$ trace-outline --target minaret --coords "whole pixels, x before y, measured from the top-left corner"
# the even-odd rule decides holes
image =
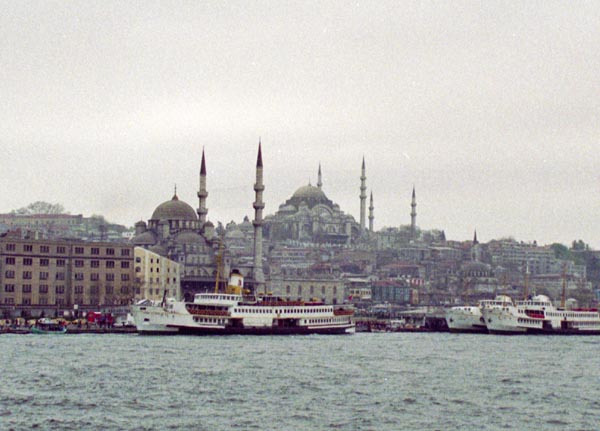
[[[364,155],[363,157],[361,173],[360,201],[360,224],[361,230],[365,230],[366,226],[366,197],[367,199],[366,191],[367,187],[366,186],[366,173]]]
[[[205,159],[204,148],[202,154],[201,166],[200,171],[199,190],[197,194],[199,201],[199,207],[197,211],[199,218],[200,229],[202,229],[206,221],[206,217],[208,210],[206,207],[206,199],[208,195],[206,188],[206,174]]]
[[[373,194],[371,190],[370,197],[369,216],[369,231],[372,232],[374,231],[374,211],[373,198]]]
[[[255,210],[255,218],[253,222],[254,228],[254,267],[253,272],[255,284],[255,294],[262,290],[266,293],[266,289],[262,264],[262,226],[263,222],[262,217],[262,212],[264,208],[263,197],[264,186],[263,183],[263,167],[261,149],[261,142],[259,138],[259,144],[256,168],[256,181],[254,185],[255,197],[255,201],[252,206]]]
[[[477,233],[475,229],[474,232],[473,245],[475,245],[479,244],[479,242],[477,238]]]
[[[320,190],[322,187],[322,178],[321,165],[319,162],[318,175],[318,179],[317,186]]]
[[[417,203],[416,205],[416,200],[415,187],[413,186],[412,196],[411,207],[411,231],[414,236],[416,232],[416,215],[417,217],[416,209]]]

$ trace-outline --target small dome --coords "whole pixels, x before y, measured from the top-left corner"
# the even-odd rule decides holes
[[[200,235],[194,232],[190,231],[186,231],[177,235],[175,239],[175,242],[179,244],[197,244],[205,242],[203,237]]]
[[[214,228],[214,225],[210,220],[206,222],[204,226],[206,228]]]
[[[133,238],[132,241],[134,245],[152,245],[156,243],[156,239],[154,235],[151,231],[147,231]]]
[[[327,200],[327,198],[323,191],[317,187],[313,186],[309,184],[309,185],[301,187],[293,194],[292,199],[320,199]]]
[[[196,213],[192,207],[186,203],[178,199],[177,195],[174,195],[172,199],[161,204],[156,208],[152,216],[151,220],[184,220],[195,221],[198,219]]]

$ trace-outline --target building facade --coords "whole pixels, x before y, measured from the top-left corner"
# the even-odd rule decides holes
[[[174,261],[141,247],[134,247],[136,286],[134,296],[135,300],[142,299],[148,299],[156,301],[160,300],[165,296],[181,299],[182,295],[180,283],[181,265]]]
[[[78,241],[34,240],[6,235],[0,238],[0,306],[6,311],[25,310],[32,315],[39,315],[42,311],[53,310],[94,309],[101,307],[131,304],[135,290],[135,283],[133,259],[134,255],[132,246],[120,243],[85,243]]]

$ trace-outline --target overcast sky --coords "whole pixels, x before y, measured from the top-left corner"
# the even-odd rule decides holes
[[[318,163],[322,163],[324,192],[345,211],[359,220],[360,165],[365,156],[368,187],[374,196],[376,229],[410,223],[410,200],[413,183],[417,194],[417,224],[424,229],[444,229],[449,240],[471,239],[476,228],[480,241],[509,236],[543,244],[581,239],[600,249],[600,2],[509,2],[311,1],[208,2],[4,1],[0,1],[0,213],[40,200],[63,204],[72,214],[104,214],[109,220],[130,226],[140,219],[148,220],[156,206],[172,197],[175,183],[179,197],[196,208],[201,149],[205,147],[208,175],[208,218],[214,222],[252,218],[253,184],[258,139],[262,139],[265,174],[265,214],[272,214],[298,187],[317,181]]]

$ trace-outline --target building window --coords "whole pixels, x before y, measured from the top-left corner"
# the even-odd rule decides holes
[[[57,285],[56,288],[56,294],[64,294],[65,291],[65,287],[62,285]]]
[[[91,273],[90,276],[90,280],[93,281],[99,281],[99,274],[97,273]]]
[[[91,250],[91,254],[94,255],[99,255],[100,253],[99,248],[95,247],[92,247]]]
[[[31,305],[31,299],[29,298],[23,298],[22,300],[22,304],[25,305]]]
[[[65,280],[65,273],[61,272],[57,272],[56,275],[55,279],[58,280]]]
[[[141,268],[139,266],[135,268],[136,273],[137,273],[141,272]]]
[[[74,266],[78,268],[84,267],[84,261],[79,259],[74,261]]]
[[[128,269],[130,266],[130,262],[128,261],[122,261],[121,264],[121,268],[124,269]]]
[[[100,266],[100,262],[97,260],[92,260],[91,263],[91,267],[94,268],[99,268]]]
[[[6,284],[4,287],[4,291],[7,292],[14,292],[15,290],[15,285],[13,284]]]
[[[59,267],[64,267],[65,265],[65,260],[63,259],[57,259],[56,264]]]
[[[41,258],[40,261],[40,266],[44,266],[45,267],[49,266],[49,259],[45,258]]]
[[[112,273],[108,273],[104,276],[106,277],[106,281],[114,281],[114,274]]]
[[[140,257],[136,257],[135,259],[136,263],[141,263],[141,258]]]
[[[45,297],[40,297],[39,300],[39,304],[42,305],[47,305],[48,303],[48,299]]]
[[[39,275],[39,279],[42,280],[48,280],[49,277],[49,273],[47,272],[40,272]]]
[[[129,292],[129,286],[123,286],[120,288],[120,292],[123,294],[128,294]]]
[[[49,253],[50,251],[50,247],[45,245],[41,245],[40,248],[40,252],[43,253]]]
[[[74,287],[74,293],[77,294],[83,294],[83,286],[79,285]]]
[[[24,271],[22,275],[23,279],[32,279],[32,272],[30,271]]]
[[[114,255],[115,253],[115,252],[114,248],[107,248],[106,251],[106,255]]]
[[[82,273],[75,273],[74,275],[74,279],[78,281],[83,281],[84,279],[84,274]]]
[[[31,293],[32,289],[32,285],[30,284],[24,284],[22,288],[22,292],[25,293]]]
[[[121,256],[129,256],[130,254],[130,249],[121,249]]]
[[[5,262],[8,265],[14,265],[15,263],[15,258],[13,257],[6,257]]]
[[[43,284],[39,286],[39,294],[48,293],[48,285]]]
[[[14,298],[10,297],[6,297],[5,299],[4,297],[4,303],[7,304],[14,304]]]
[[[97,295],[98,293],[98,286],[91,286],[90,289],[90,295]]]
[[[74,252],[76,254],[83,254],[84,252],[84,248],[82,247],[75,247]]]
[[[107,260],[109,261],[106,261],[106,268],[114,268],[115,266],[115,262],[111,260]]]
[[[112,295],[114,290],[113,286],[106,286],[105,291],[106,294],[108,295]]]
[[[58,305],[64,305],[65,301],[64,298],[56,298],[55,302],[57,306]]]
[[[62,246],[58,246],[57,249],[57,253],[60,254],[65,254],[66,252],[66,247]]]
[[[129,274],[121,274],[121,281],[129,281]]]
[[[16,251],[16,245],[14,244],[6,244],[6,251]]]
[[[22,247],[24,248],[24,252],[32,252],[33,250],[33,246],[29,244],[26,244]]]
[[[23,258],[23,265],[27,266],[31,266],[33,262],[32,258]]]

